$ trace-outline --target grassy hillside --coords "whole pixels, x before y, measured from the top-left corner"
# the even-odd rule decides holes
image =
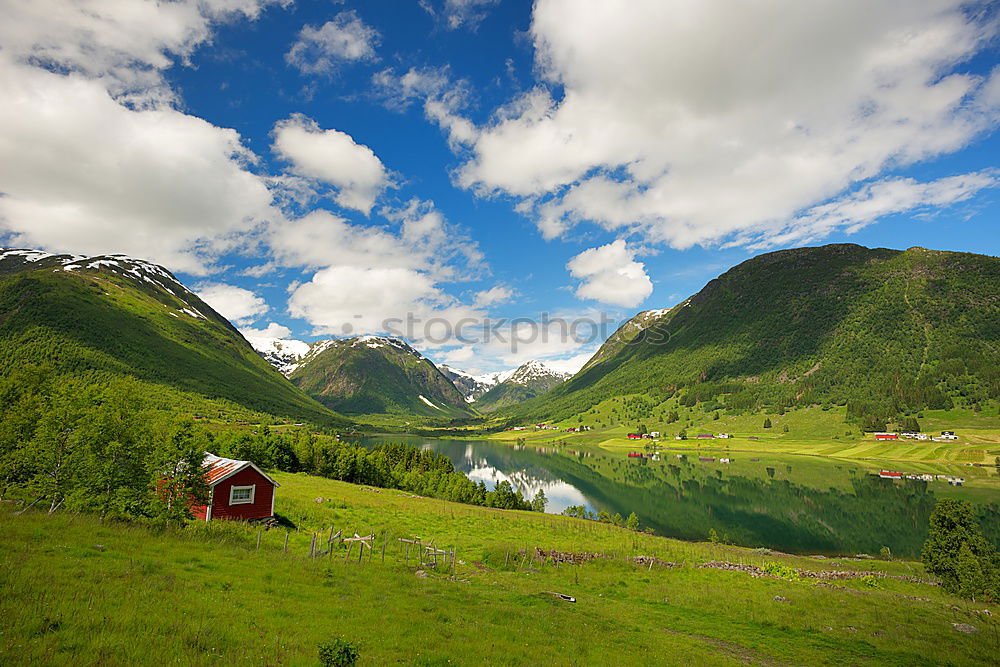
[[[324,424],[344,424],[348,421],[307,397],[262,359],[230,324],[161,267],[119,256],[83,259],[17,251],[0,251],[0,373],[7,374],[26,365],[50,365],[60,376],[90,376],[94,382],[130,374],[146,384],[147,398],[161,404],[213,416],[246,418],[259,413]]]
[[[611,397],[642,394],[657,405],[674,396],[683,406],[706,405],[734,414],[763,410],[774,412],[813,405],[846,406],[848,417],[873,428],[889,419],[927,409],[970,408],[1000,399],[1000,260],[992,257],[912,248],[906,251],[867,249],[853,244],[778,251],[756,257],[729,270],[681,305],[652,317],[645,312],[641,330],[624,332],[573,378],[544,396],[509,409],[505,414],[521,420],[567,419]]]
[[[263,532],[258,552],[256,529],[236,524],[194,524],[180,531],[96,522],[85,516],[13,514],[9,506],[0,508],[0,628],[0,662],[97,664],[109,662],[205,664],[241,660],[257,664],[317,664],[317,644],[339,635],[359,645],[362,664],[608,664],[682,663],[696,665],[737,664],[989,664],[998,649],[998,606],[965,602],[930,584],[920,565],[914,562],[796,557],[718,545],[679,542],[578,519],[464,506],[298,475],[278,474],[277,511],[299,527],[288,534],[288,554],[284,553],[285,530]],[[307,559],[312,532],[327,536],[332,525],[350,535],[375,533],[377,541],[362,563],[340,543],[329,557]],[[407,557],[396,538],[417,536],[458,553],[455,571],[416,565],[413,550]],[[576,566],[533,557],[535,547],[606,556]],[[755,577],[739,567],[767,568],[776,575]],[[795,573],[840,572],[823,580]],[[630,560],[638,555],[658,558],[651,566]],[[711,561],[731,563],[732,570],[702,566]],[[954,623],[973,625],[975,633],[957,632]],[[557,599],[550,591],[575,596],[576,603]]]
[[[332,342],[321,351],[305,360],[289,376],[292,382],[306,393],[330,408],[348,414],[401,414],[437,417],[464,417],[472,414],[464,398],[451,382],[433,364],[404,342],[397,339],[364,336]]]

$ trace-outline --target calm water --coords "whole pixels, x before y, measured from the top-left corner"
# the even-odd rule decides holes
[[[490,487],[505,479],[530,499],[541,488],[549,500],[547,512],[560,513],[569,505],[584,505],[592,511],[638,515],[642,526],[651,527],[657,534],[688,539],[706,539],[711,528],[724,540],[747,546],[762,546],[790,552],[839,554],[876,553],[885,545],[898,555],[917,556],[927,533],[928,516],[941,495],[967,495],[977,501],[985,532],[1000,545],[1000,495],[971,489],[956,490],[940,482],[894,482],[873,477],[856,464],[815,457],[731,454],[732,464],[719,463],[720,453],[672,450],[661,454],[661,460],[637,459],[595,448],[576,448],[558,445],[517,446],[482,440],[455,440],[396,435],[365,438],[361,443],[369,446],[385,442],[402,442],[443,454],[474,481],[483,481]],[[939,470],[967,477],[972,474],[997,474],[994,470],[954,467]],[[700,457],[714,457],[715,461],[702,461]]]

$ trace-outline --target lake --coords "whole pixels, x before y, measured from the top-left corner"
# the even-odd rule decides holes
[[[855,462],[820,457],[716,452],[672,449],[661,452],[659,459],[635,458],[597,448],[562,445],[516,445],[484,440],[460,440],[401,435],[363,437],[359,442],[367,446],[390,442],[404,443],[446,455],[460,472],[491,487],[506,479],[528,499],[541,489],[549,500],[546,512],[559,514],[570,505],[583,505],[593,512],[636,513],[642,525],[663,536],[699,540],[708,539],[711,529],[724,541],[745,546],[770,548],[793,553],[834,554],[878,553],[883,546],[900,556],[916,557],[926,536],[929,515],[939,496],[966,497],[975,501],[986,535],[1000,546],[1000,494],[991,493],[997,487],[956,489],[943,482],[879,479]],[[938,466],[940,472],[961,476],[997,474],[995,469]],[[897,463],[895,469],[930,471],[927,464]],[[719,457],[730,457],[731,463],[721,463]]]

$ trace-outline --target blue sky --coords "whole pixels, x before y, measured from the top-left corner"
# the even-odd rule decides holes
[[[264,0],[192,0],[163,5],[141,0],[43,0],[6,6],[0,34],[0,96],[11,101],[0,113],[0,243],[87,254],[120,252],[162,262],[252,337],[279,336],[310,340],[351,333],[397,333],[385,323],[411,314],[439,328],[410,330],[415,343],[437,362],[487,372],[539,357],[573,370],[614,327],[584,341],[537,334],[542,312],[571,321],[620,321],[640,310],[673,306],[729,267],[765,250],[838,242],[897,248],[915,246],[998,254],[1000,92],[997,9],[988,3],[880,0],[855,7],[841,2],[746,4],[656,0],[627,2],[450,0],[342,2],[268,2]]]

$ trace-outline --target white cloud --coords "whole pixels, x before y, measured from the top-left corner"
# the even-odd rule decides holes
[[[276,124],[273,132],[274,140],[272,149],[283,159],[291,163],[291,169],[297,175],[332,185],[338,189],[334,199],[342,206],[368,214],[380,192],[390,184],[384,165],[369,147],[356,143],[350,135],[334,129],[323,130],[312,120],[299,113]]]
[[[398,75],[390,68],[374,74],[372,81],[377,94],[381,96],[389,108],[404,109],[417,101],[421,102],[426,118],[436,124],[447,133],[450,145],[455,149],[474,142],[479,135],[478,127],[459,113],[469,105],[468,83],[463,80],[453,83],[448,67],[436,68],[412,68],[402,75]]]
[[[406,338],[429,345],[439,345],[453,338],[455,323],[464,318],[481,318],[484,314],[479,305],[462,303],[444,291],[443,283],[475,277],[486,270],[481,251],[461,230],[449,224],[430,201],[413,200],[399,208],[381,210],[382,215],[394,224],[386,227],[355,225],[329,212],[319,211],[274,226],[269,233],[268,241],[280,263],[316,269],[311,279],[293,287],[289,301],[289,312],[308,321],[316,334],[335,335],[366,333],[400,333],[402,324],[386,322],[394,319],[406,323],[408,316],[420,320],[402,331]],[[438,318],[438,323],[427,330],[425,322]]]
[[[309,281],[298,286],[289,298],[289,311],[293,317],[300,317],[311,323],[315,334],[346,335],[361,333],[389,333],[431,346],[453,339],[455,323],[463,318],[480,318],[483,314],[459,303],[440,289],[429,275],[418,270],[396,267],[331,266],[317,271]]]
[[[633,252],[628,249],[624,241],[620,239],[610,244],[586,250],[572,258],[566,265],[572,276],[583,281],[576,289],[576,294],[579,298],[596,300],[603,303],[629,307],[636,306],[652,293],[652,284],[646,272],[643,264],[635,261]]]
[[[241,334],[249,340],[254,338],[265,339],[287,339],[291,334],[291,330],[287,327],[271,321],[264,329],[242,328],[240,330]]]
[[[340,62],[371,60],[375,58],[375,49],[379,41],[379,32],[364,23],[352,9],[340,13],[332,20],[318,28],[307,25],[302,28],[297,39],[285,57],[287,62],[300,70],[304,74],[331,74]]]
[[[538,0],[534,8],[531,30],[544,83],[496,111],[493,122],[477,130],[471,141],[472,154],[459,171],[458,182],[483,194],[501,192],[523,198],[522,209],[533,213],[545,237],[558,237],[585,220],[610,230],[640,231],[650,242],[665,242],[679,248],[738,236],[743,239],[785,233],[809,221],[796,216],[868,180],[883,178],[890,170],[958,150],[1000,121],[1000,67],[989,78],[963,73],[957,67],[982,50],[997,31],[997,12],[979,11],[986,2],[881,0],[859,4],[833,1],[748,3],[698,0],[633,0],[624,12],[620,3],[572,0]]]
[[[221,283],[203,283],[195,287],[196,293],[215,310],[239,327],[247,326],[269,311],[269,308],[264,300],[249,290],[235,286]]]
[[[580,370],[593,355],[597,350],[594,350],[574,355],[564,359],[545,360],[547,366],[558,372],[574,374]]]
[[[160,84],[159,72],[169,67],[175,58],[186,59],[200,45],[211,38],[211,23],[241,17],[255,19],[270,0],[182,0],[166,3],[149,0],[37,0],[22,2],[8,0],[2,3],[4,21],[0,23],[0,42],[8,54],[93,77],[104,77],[109,88],[119,91]]]
[[[500,0],[444,0],[440,2],[433,0],[420,0],[420,6],[433,17],[440,20],[445,27],[452,30],[465,27],[475,31],[486,16],[489,8],[497,4]]]
[[[160,72],[210,38],[212,23],[237,16],[254,18],[265,3],[246,0],[161,3],[142,1],[93,0],[89,2],[4,2],[4,21],[0,23],[0,99],[0,211],[0,233],[9,243],[91,254],[118,252],[154,260],[174,269],[203,275],[215,257],[241,243],[239,236],[280,215],[272,206],[266,182],[246,169],[257,158],[242,145],[240,135],[173,108],[174,94],[164,82]]]
[[[968,200],[983,189],[1000,185],[1000,170],[990,169],[984,171],[943,178],[929,182],[918,182],[910,178],[887,179],[868,184],[856,191],[834,200],[811,208],[795,218],[793,223],[751,245],[751,249],[806,243],[821,239],[839,227],[851,234],[885,216],[899,213],[932,211]]]
[[[514,295],[513,289],[502,285],[498,285],[488,289],[477,292],[474,298],[474,304],[480,307],[484,307],[500,303],[504,303],[510,301]]]

